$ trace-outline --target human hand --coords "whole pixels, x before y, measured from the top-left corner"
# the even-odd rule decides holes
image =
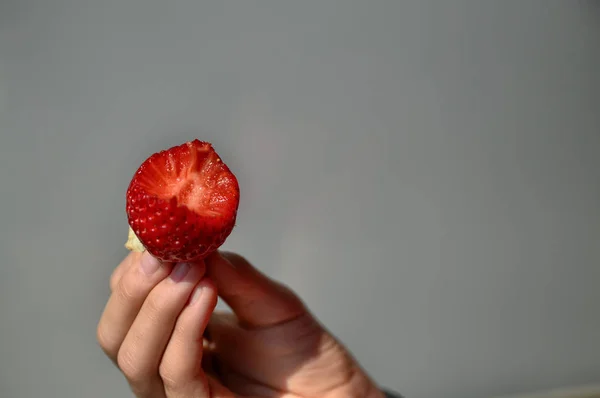
[[[131,252],[115,270],[111,278],[111,295],[98,325],[97,337],[101,347],[125,375],[137,398],[187,398],[276,397],[280,398],[337,397],[383,397],[382,393],[349,352],[311,315],[302,302],[291,290],[261,273],[240,256],[232,253],[214,253],[203,262],[189,266],[161,263],[146,253]],[[234,312],[214,312],[218,293]]]

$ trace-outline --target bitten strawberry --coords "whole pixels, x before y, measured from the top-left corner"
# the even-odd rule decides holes
[[[192,262],[201,260],[222,245],[234,228],[239,202],[239,186],[236,177],[223,162],[210,143],[195,140],[154,154],[141,164],[129,185],[126,197],[126,210],[130,229],[127,247],[133,250],[140,250],[140,244],[154,256],[166,262]]]

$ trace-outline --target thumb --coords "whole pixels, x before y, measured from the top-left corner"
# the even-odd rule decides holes
[[[242,325],[253,328],[270,326],[286,322],[300,316],[307,312],[306,308],[299,298],[288,288],[282,284],[271,279],[252,266],[246,259],[235,253],[219,251],[206,258],[207,273],[215,284],[219,295],[231,308]]]

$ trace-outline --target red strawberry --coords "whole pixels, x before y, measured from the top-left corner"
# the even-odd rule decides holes
[[[127,204],[126,209],[129,225],[143,246],[155,257],[168,262],[191,262],[201,260],[221,246],[232,231],[235,224],[239,201],[239,185],[235,176],[219,157],[210,143],[196,140],[154,154],[144,161],[135,173],[127,191]]]

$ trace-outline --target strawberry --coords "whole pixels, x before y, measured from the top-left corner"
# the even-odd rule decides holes
[[[201,141],[196,140],[155,153],[143,162],[131,180],[126,195],[126,211],[130,228],[130,239],[127,248],[136,246],[132,243],[132,232],[146,250],[159,259],[168,262],[192,262],[201,260],[222,245],[234,228],[239,202],[239,186],[236,177],[223,162],[210,143]]]

